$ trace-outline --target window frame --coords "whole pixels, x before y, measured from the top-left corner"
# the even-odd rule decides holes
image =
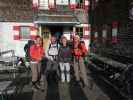
[[[81,37],[83,37],[84,32],[83,31],[83,27],[76,27],[76,34],[80,36]]]
[[[84,4],[84,0],[79,0],[79,2],[77,2],[76,10],[77,9],[83,9]],[[81,1],[82,1],[82,2],[81,3]]]
[[[31,33],[30,35],[31,31],[30,26],[20,26],[19,32],[20,40],[29,40],[31,35]],[[28,36],[27,34],[27,39],[26,37],[25,39],[22,31],[22,28],[28,28],[29,34]],[[27,33],[28,33],[28,32],[27,31]]]

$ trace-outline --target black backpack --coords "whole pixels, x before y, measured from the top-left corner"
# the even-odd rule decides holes
[[[32,40],[28,40],[28,42],[29,43],[25,44],[24,48],[26,60],[29,61],[30,61],[30,57],[31,59],[30,54],[30,47],[34,44],[36,43]]]

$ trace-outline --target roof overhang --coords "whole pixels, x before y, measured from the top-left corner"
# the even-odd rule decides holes
[[[39,16],[35,19],[34,23],[37,24],[50,25],[66,25],[71,26],[80,24],[80,23],[77,18],[71,15],[70,16],[66,15],[68,16],[63,15],[65,16],[58,16],[60,15],[57,16],[53,15],[55,16],[48,15],[50,16],[46,15],[48,16]]]
[[[39,21],[34,21],[35,24],[39,24],[48,25],[62,25],[71,26],[80,24],[80,22],[51,22]]]

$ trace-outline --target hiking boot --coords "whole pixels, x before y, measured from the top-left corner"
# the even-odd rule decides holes
[[[36,91],[34,92],[39,91],[45,92],[44,91],[45,89],[41,87],[41,86],[36,84],[36,85],[33,86],[33,91]]]
[[[37,88],[41,89],[41,85],[42,84],[39,83],[35,84]]]
[[[33,91],[36,92],[40,89],[35,85],[33,85],[32,88]]]

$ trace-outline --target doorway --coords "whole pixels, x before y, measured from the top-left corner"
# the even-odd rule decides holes
[[[59,41],[63,33],[63,27],[61,26],[52,26],[50,27],[51,35],[52,35],[56,36],[57,40],[58,41]]]
[[[47,26],[49,25],[46,26],[42,25],[41,28],[41,32],[42,30],[41,34],[43,39],[43,46],[44,48],[48,48],[48,44],[49,46],[50,39],[52,35],[56,36],[57,40],[58,43],[63,33],[63,26]]]

